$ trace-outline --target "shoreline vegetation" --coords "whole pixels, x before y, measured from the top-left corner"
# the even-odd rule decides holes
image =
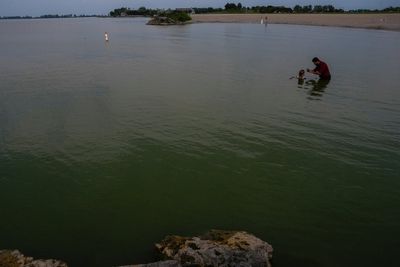
[[[303,6],[297,5],[292,8],[283,6],[258,6],[246,7],[241,4],[228,3],[222,8],[181,8],[164,10],[154,9],[148,9],[144,7],[137,9],[132,9],[125,7],[115,9],[108,14],[112,17],[124,17],[143,16],[153,18],[147,23],[150,25],[180,25],[190,23],[250,23],[273,24],[287,24],[317,26],[328,26],[341,27],[362,28],[384,30],[400,31],[400,7],[389,7],[384,9],[378,10],[359,9],[346,11],[342,9],[338,9],[331,5],[309,5]],[[188,14],[191,16],[178,21],[170,18],[179,14]]]
[[[350,10],[338,9],[332,5],[303,5],[305,6],[295,5],[293,8],[284,6],[274,6],[270,5],[266,6],[244,6],[240,3],[226,3],[224,8],[204,7],[179,8],[171,9],[149,9],[143,6],[137,9],[133,9],[126,7],[117,8],[109,12],[107,15],[90,14],[46,14],[38,16],[31,16],[27,15],[23,16],[0,16],[0,19],[40,19],[63,18],[101,17],[130,17],[141,16],[150,17],[163,13],[180,12],[192,14],[383,14],[400,13],[400,6],[396,7],[391,6],[383,9],[354,9]]]
[[[171,12],[164,12],[153,16],[147,23],[147,25],[183,25],[189,23],[192,19],[190,15],[186,12],[177,11],[173,11]]]
[[[337,14],[339,13],[317,14],[313,13],[309,14],[285,13],[275,13],[271,14],[267,13],[251,14],[238,14],[216,13],[206,14],[190,14],[191,20],[181,23],[177,23],[171,22],[162,24],[157,22],[153,23],[149,21],[148,25],[182,25],[190,23],[251,23],[260,24],[261,19],[267,24],[288,24],[295,25],[318,26],[341,27],[370,29],[381,30],[400,31],[400,13],[345,13]],[[80,18],[108,18],[111,16],[84,15],[82,16],[52,16],[38,17],[26,17],[0,18],[4,20],[7,19],[44,19],[63,18],[67,19]],[[133,16],[116,16],[121,18],[144,17],[149,17],[151,16],[139,15],[135,15]]]
[[[316,26],[349,27],[354,28],[361,28],[383,30],[400,31],[400,7],[390,7],[378,10],[361,9],[349,10],[338,9],[331,5],[307,5],[303,6],[297,5],[292,8],[283,6],[257,6],[247,7],[240,4],[228,3],[222,8],[215,8],[211,7],[203,8],[150,9],[143,7],[136,9],[131,9],[127,7],[116,8],[107,15],[78,15],[74,14],[60,15],[44,15],[36,17],[28,16],[16,16],[0,17],[0,19],[44,19],[63,18],[68,19],[94,17],[104,18],[111,17],[125,18],[138,17],[147,17],[151,18],[147,24],[152,25],[182,25],[190,23],[245,23],[286,24]]]
[[[7,20],[26,19],[50,19],[69,18],[83,18],[98,17],[102,18],[106,17],[110,17],[107,15],[86,15],[66,14],[62,15],[56,14],[45,14],[47,15],[35,16],[0,16],[0,20]]]

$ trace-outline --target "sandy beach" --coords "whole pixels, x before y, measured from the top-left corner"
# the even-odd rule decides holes
[[[215,22],[232,23],[260,23],[261,19],[267,17],[268,23],[275,24],[291,24],[304,25],[325,26],[346,27],[361,28],[400,31],[400,14],[196,14],[191,16],[194,23],[199,23],[204,22],[211,23]]]

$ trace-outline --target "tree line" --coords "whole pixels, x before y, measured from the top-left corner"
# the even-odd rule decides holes
[[[303,5],[305,6],[296,5],[292,8],[283,6],[274,6],[270,5],[266,6],[258,6],[246,7],[239,3],[238,4],[232,3],[228,3],[224,6],[224,10],[218,9],[214,9],[215,13],[224,11],[228,13],[400,13],[400,7],[390,7],[380,10],[376,9],[372,10],[368,9],[362,9],[350,10],[346,11],[343,9],[338,9],[331,5]],[[212,13],[214,10],[210,8],[205,9],[199,9],[200,13]]]
[[[217,13],[400,13],[400,7],[389,7],[384,9],[378,10],[361,9],[344,11],[346,10],[336,8],[332,5],[296,5],[292,8],[283,6],[275,6],[271,5],[265,6],[256,6],[248,7],[244,6],[240,3],[226,3],[223,8],[215,8],[211,7],[201,8],[196,8],[186,9],[196,14]],[[176,10],[170,10],[148,9],[144,7],[141,7],[137,9],[132,9],[125,7],[115,9],[108,14],[113,17],[134,16],[151,16],[167,12],[176,12]]]
[[[115,9],[108,14],[113,17],[130,16],[152,16],[158,14],[160,11],[157,9],[148,9],[145,7],[141,7],[137,9],[132,9],[125,7],[120,7],[122,8]]]
[[[331,5],[303,5],[305,6],[296,5],[292,8],[283,6],[274,6],[270,5],[266,6],[256,6],[248,7],[244,6],[240,3],[237,4],[233,3],[226,3],[224,8],[215,8],[211,7],[201,8],[193,8],[182,11],[179,12],[189,13],[189,10],[194,13],[198,14],[215,13],[400,13],[400,7],[390,7],[378,10],[362,9],[350,10],[346,11],[342,9],[338,9]],[[125,7],[121,7],[109,12],[109,16],[115,17],[132,16],[152,16],[172,12],[176,12],[176,10],[147,9],[146,7],[141,7],[137,9],[132,9]],[[75,15],[70,14],[66,15],[43,15],[38,17],[26,16],[0,16],[0,19],[25,19],[48,18],[67,18],[90,17],[105,17],[100,15]]]
[[[96,17],[103,17],[105,16],[95,15],[84,15],[68,14],[64,15],[54,14],[45,14],[47,15],[35,16],[36,17],[32,16],[0,16],[0,19],[43,19],[62,18],[77,18]]]

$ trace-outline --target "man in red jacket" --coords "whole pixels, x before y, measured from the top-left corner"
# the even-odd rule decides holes
[[[315,65],[316,66],[313,70],[307,69],[307,72],[313,73],[314,74],[319,75],[320,79],[326,80],[330,80],[331,79],[331,75],[327,64],[316,57],[314,57],[312,61]]]

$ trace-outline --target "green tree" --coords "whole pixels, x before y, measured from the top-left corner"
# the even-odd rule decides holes
[[[230,10],[236,10],[238,8],[235,3],[227,3],[225,6],[225,10],[229,11]]]
[[[297,5],[293,8],[294,12],[298,13],[302,13],[303,12],[303,8],[299,5]]]
[[[173,12],[167,12],[161,15],[171,19],[177,22],[183,22],[190,21],[192,19],[189,14],[188,14],[185,12],[175,11],[171,11]]]
[[[335,8],[331,5],[324,5],[322,9],[323,9],[323,12],[330,13],[334,12],[335,10]]]
[[[306,13],[311,13],[313,9],[312,5],[306,5],[308,6],[303,6],[303,12]]]

